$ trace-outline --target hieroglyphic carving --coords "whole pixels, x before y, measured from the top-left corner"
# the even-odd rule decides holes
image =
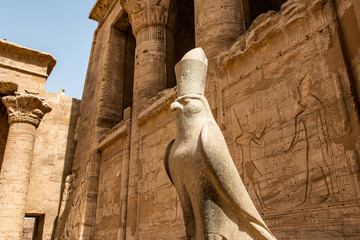
[[[64,221],[66,216],[66,212],[69,208],[70,193],[72,192],[72,179],[73,175],[71,174],[66,176],[64,187],[63,191],[62,198],[60,205],[60,207],[57,224],[56,223],[55,239],[62,239],[61,236],[61,232],[64,227]]]
[[[298,141],[300,135],[300,131],[304,130],[306,141],[306,158],[307,170],[306,191],[305,198],[301,205],[309,203],[310,195],[312,188],[312,184],[317,172],[319,170],[328,191],[328,198],[333,197],[334,193],[338,191],[334,173],[334,169],[330,170],[330,157],[332,156],[332,152],[330,144],[329,133],[328,133],[324,109],[322,102],[315,96],[311,92],[311,78],[307,73],[303,79],[302,79],[298,88],[300,99],[298,103],[298,112],[295,118],[295,133],[290,145],[286,151],[291,151]]]
[[[68,174],[65,180],[65,184],[63,192],[63,198],[62,196],[63,201],[68,201],[69,199],[70,194],[72,190],[72,180],[73,176],[71,173],[69,176]]]
[[[255,130],[250,130],[247,114],[244,121],[240,122],[241,121],[234,110],[234,114],[238,123],[238,125],[241,131],[240,135],[237,136],[235,140],[236,145],[240,147],[241,151],[242,158],[241,159],[242,163],[242,167],[244,174],[243,179],[245,179],[244,184],[247,189],[249,188],[249,184],[251,183],[253,187],[256,196],[262,208],[266,209],[267,207],[265,205],[258,180],[263,174],[256,165],[252,159],[250,146],[252,142],[258,145],[260,145],[263,139],[263,137],[269,124],[269,121],[257,126]]]
[[[355,78],[357,82],[360,82],[360,49],[358,49],[354,55],[354,56],[350,63],[351,63],[352,70]],[[357,93],[359,96],[360,90],[360,85],[359,83],[355,85]]]
[[[331,30],[329,26],[328,26],[324,28],[320,30],[319,29],[319,33],[320,37],[316,38],[315,42],[316,42],[318,50],[323,52],[325,48],[326,50],[331,48],[333,44],[333,37],[331,33]]]
[[[68,192],[69,202],[69,209],[70,207],[69,212],[65,212],[66,215],[67,213],[66,219],[67,219],[64,225],[65,225],[61,233],[61,239],[77,239],[81,231],[80,226],[82,214],[81,213],[81,208],[83,207],[81,203],[81,195],[82,195],[84,191],[83,189],[84,177],[79,178],[77,172],[73,170],[71,177],[71,184],[69,184],[70,188]],[[75,182],[77,181],[81,181],[80,186],[76,187],[78,183]]]
[[[311,72],[307,74],[297,72],[298,80],[280,81],[269,89],[261,90],[262,93],[257,92],[258,97],[244,97],[241,104],[231,111],[233,122],[239,128],[233,135],[236,156],[239,163],[238,169],[254,201],[266,212],[277,211],[278,205],[283,209],[318,205],[323,203],[331,206],[340,201],[349,201],[357,198],[356,181],[351,177],[357,165],[348,163],[345,159],[350,159],[340,140],[333,138],[346,137],[351,137],[351,124],[345,101],[344,90],[342,86],[342,79],[334,79],[335,73]],[[263,95],[268,97],[268,101],[258,105],[257,100]],[[247,137],[241,136],[246,132]],[[315,75],[321,79],[314,79]],[[343,78],[343,73],[338,74]],[[321,91],[326,88],[326,92]],[[342,112],[338,109],[342,107]]]
[[[347,134],[350,133],[351,129],[349,114],[347,109],[345,100],[344,93],[340,77],[340,74],[336,73],[338,74],[333,74],[333,79],[335,95],[336,95],[338,108],[340,117],[342,118],[340,119],[341,125],[341,131],[342,132],[338,133],[341,137],[343,134]]]
[[[350,150],[345,152],[346,160],[347,158],[347,163],[349,168],[349,172],[351,175],[352,188],[357,189],[355,190],[356,194],[356,198],[360,201],[359,196],[360,198],[359,182],[360,184],[360,164],[359,155],[357,151],[358,150]]]

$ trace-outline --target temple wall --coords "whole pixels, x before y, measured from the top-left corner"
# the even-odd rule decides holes
[[[45,102],[52,107],[52,111],[43,118],[38,128],[36,129],[34,151],[30,157],[31,163],[30,181],[27,186],[27,196],[25,200],[26,206],[24,206],[26,217],[37,217],[38,232],[34,233],[38,239],[42,233],[42,239],[49,239],[54,234],[66,175],[71,174],[72,161],[76,145],[74,138],[76,123],[79,113],[80,101],[67,96],[61,91],[57,94],[45,92],[45,82],[56,62],[49,54],[40,52],[11,43],[4,40],[0,40],[0,81],[11,83],[18,85],[17,90],[18,94],[33,93],[45,99]],[[0,149],[0,164],[2,160],[9,130],[8,117],[5,106],[1,103],[1,117],[0,130],[1,134]],[[29,226],[31,235],[35,223],[34,218],[25,221],[25,225],[31,223]],[[6,93],[2,92],[1,96],[14,94],[13,91]]]
[[[8,79],[9,76],[13,76],[14,81],[16,81],[19,85],[19,91],[24,92],[24,90],[26,90],[30,92],[40,93],[45,91],[45,78],[40,76],[38,76],[31,74],[10,70],[12,69],[2,68],[0,64],[0,77],[3,79]]]
[[[118,15],[121,8],[119,3],[111,4],[111,14],[106,16],[106,21],[100,23],[95,33],[82,100],[76,133],[78,141],[72,167],[73,176],[71,193],[64,219],[66,219],[64,226],[59,229],[61,236],[67,239],[76,239],[80,238],[89,239],[95,234],[95,221],[97,210],[98,187],[100,164],[102,168],[107,167],[100,163],[100,154],[98,150],[99,140],[101,136],[121,121],[122,116],[121,109],[121,98],[119,98],[121,87],[121,64],[123,60],[120,56],[124,50],[121,43],[124,41],[125,36],[112,27]],[[100,217],[103,213],[99,210]],[[100,231],[98,234],[102,236]]]
[[[52,70],[56,62],[50,55],[45,53],[26,48],[22,46],[2,40],[0,42],[0,79],[3,79],[5,81],[12,81],[18,83],[18,92],[26,90],[32,92],[41,93],[45,91],[45,83],[48,76]]]
[[[76,144],[74,140],[74,132],[80,104],[80,101],[63,95],[50,93],[41,94],[53,108],[50,114],[44,117],[41,124],[37,130],[32,167],[29,186],[29,191],[27,200],[26,213],[38,215],[44,214],[45,218],[43,234],[43,239],[50,237],[55,229],[53,229],[57,217],[63,189],[65,178],[68,174],[71,174],[71,168],[72,160]]]
[[[126,186],[127,184],[126,179],[128,175],[128,167],[130,143],[130,132],[131,120],[121,122],[117,125],[100,139],[99,151],[101,151],[101,155],[99,175],[99,185],[96,218],[96,229],[94,235],[94,239],[118,239],[123,233],[122,229],[125,223],[124,214],[126,211],[126,203],[127,201],[124,189],[128,190]]]
[[[336,1],[335,9],[337,13],[339,22],[339,34],[342,41],[343,53],[346,58],[347,62],[346,62],[349,72],[349,76],[351,80],[351,84],[353,89],[354,89],[353,94],[358,98],[357,104],[359,104],[360,84],[360,55],[359,51],[360,47],[360,2],[353,0],[348,0],[346,1]]]
[[[291,236],[296,239],[358,239],[359,219],[359,121],[351,74],[347,66],[347,55],[342,47],[343,37],[339,28],[334,7],[330,1],[297,1],[282,6],[281,12],[266,16],[259,17],[250,28],[233,46],[231,50],[222,56],[221,77],[221,125],[241,176],[254,202],[271,230],[278,239],[287,239]],[[350,1],[342,1],[340,7],[344,12],[351,11]]]
[[[180,203],[175,190],[170,181],[164,169],[164,162],[165,150],[170,141],[175,138],[176,132],[176,126],[169,107],[170,103],[175,100],[176,92],[173,88],[164,91],[144,108],[140,114],[140,130],[141,134],[140,147],[138,158],[139,164],[138,201],[138,213],[136,221],[136,227],[129,225],[126,227],[137,229],[136,234],[130,234],[137,239],[179,239],[185,237],[185,231]]]
[[[280,12],[271,11],[257,17],[248,29],[237,29],[239,36],[229,30],[222,40],[226,46],[211,38],[212,22],[205,18],[210,16],[220,22],[216,12],[217,6],[215,2],[204,6],[204,1],[195,1],[196,46],[203,47],[212,62],[210,66],[210,78],[206,93],[217,121],[224,134],[234,161],[254,203],[277,239],[356,239],[360,223],[359,194],[359,123],[357,107],[359,101],[358,40],[359,6],[356,1],[298,0],[288,1],[282,5]],[[141,95],[142,99],[134,99],[135,108],[130,119],[122,120],[124,114],[120,111],[122,89],[121,85],[126,78],[119,70],[124,64],[124,45],[124,32],[129,25],[119,3],[98,1],[92,18],[100,22],[95,34],[81,108],[81,116],[77,128],[78,142],[72,169],[74,177],[67,215],[62,233],[65,239],[185,239],[185,232],[181,207],[175,189],[166,175],[163,165],[163,159],[167,145],[175,136],[176,130],[169,104],[176,98],[176,87],[157,92],[147,83],[157,78],[147,72],[153,64],[159,65],[155,44],[160,45],[163,30],[143,32],[140,36],[142,43],[147,39],[150,46],[143,44],[137,49],[134,68],[138,77],[133,92]],[[230,9],[224,8],[218,13],[224,17],[232,13],[240,19],[237,23],[229,21],[229,26],[240,24],[244,28],[244,20]],[[137,1],[139,8],[135,14],[140,14],[147,6]],[[216,30],[217,36],[222,34]],[[146,85],[149,89],[141,89]]]

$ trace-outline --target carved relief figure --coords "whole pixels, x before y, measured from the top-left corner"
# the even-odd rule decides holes
[[[208,102],[203,95],[205,83],[207,66],[207,60],[202,49],[198,48],[187,53],[175,67],[178,85],[178,97],[171,105],[171,109],[176,112],[177,137],[168,146],[164,160],[165,168],[178,193],[182,207],[186,230],[187,239],[207,240],[211,239],[225,240],[276,239],[271,233],[260,216],[247,193],[228,150],[226,143],[221,131],[213,118]]]
[[[71,174],[66,176],[64,187],[62,198],[62,200],[60,204],[59,217],[56,228],[56,233],[55,239],[61,239],[61,230],[64,228],[64,221],[66,213],[69,207],[70,194],[72,190],[72,176]],[[64,235],[63,237],[62,239],[64,239]]]
[[[241,151],[241,155],[242,167],[244,171],[244,179],[246,189],[248,189],[251,181],[255,194],[262,208],[267,209],[264,203],[258,179],[263,176],[263,175],[255,164],[252,159],[250,146],[252,142],[260,146],[262,141],[267,128],[268,128],[269,120],[264,124],[258,125],[256,129],[251,130],[248,122],[248,117],[246,116],[245,120],[240,122],[240,120],[234,111],[235,116],[239,127],[241,131],[240,135],[237,136],[235,140],[236,145],[240,147]],[[260,134],[260,136],[257,135]]]
[[[331,171],[329,165],[330,156],[332,155],[328,131],[326,126],[325,111],[322,102],[315,96],[311,92],[311,79],[308,73],[303,77],[298,88],[300,99],[297,106],[297,113],[295,119],[295,134],[286,152],[291,151],[298,142],[301,129],[304,130],[306,138],[306,159],[307,169],[306,190],[305,199],[300,205],[309,203],[311,193],[316,174],[320,174],[322,181],[326,186],[327,192],[327,199],[323,200],[322,202],[332,198],[335,192],[336,187],[336,183],[334,175],[334,171]]]
[[[65,180],[65,182],[63,194],[63,201],[68,201],[69,199],[70,194],[72,190],[71,188],[72,180],[73,175],[71,173],[69,176],[68,174]]]

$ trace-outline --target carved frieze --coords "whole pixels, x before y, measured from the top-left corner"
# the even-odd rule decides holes
[[[96,3],[92,10],[91,10],[89,18],[94,20],[100,23],[104,21],[105,20],[105,16],[107,16],[112,8],[112,7],[116,1],[114,0],[100,0],[96,2]]]
[[[9,124],[16,122],[23,122],[31,124],[38,128],[41,120],[45,114],[51,111],[51,107],[45,103],[43,99],[32,94],[20,94],[22,95],[2,97],[2,100],[7,109],[9,117],[8,118]]]

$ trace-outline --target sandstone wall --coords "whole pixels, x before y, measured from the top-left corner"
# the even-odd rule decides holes
[[[123,46],[124,40],[126,36],[114,27],[111,27],[118,16],[120,4],[113,1],[109,1],[110,15],[103,15],[102,12],[94,12],[96,18],[99,22],[99,26],[95,33],[88,67],[88,71],[80,109],[80,116],[77,127],[76,133],[78,141],[72,167],[73,176],[70,199],[66,207],[65,215],[64,219],[66,219],[64,226],[59,229],[61,236],[67,239],[77,239],[79,238],[90,239],[94,236],[95,218],[97,210],[98,184],[99,178],[100,156],[98,150],[99,139],[106,132],[119,123],[122,118],[122,103],[123,99],[121,95],[122,88],[123,68],[124,59],[121,55],[125,54]]]
[[[339,1],[335,7],[331,1],[289,1],[283,5],[280,13],[269,13],[258,18],[246,32],[221,59],[221,93],[220,122],[240,173],[251,196],[268,225],[278,239],[358,239],[359,219],[359,123],[353,84],[357,81],[348,67],[349,60],[343,47],[347,44],[342,33],[348,29],[341,29],[335,16],[340,15],[340,21],[349,22],[350,15],[354,17],[351,1]],[[358,26],[353,25],[356,30],[352,31],[354,41],[350,47],[358,51]]]
[[[0,74],[1,82],[9,82],[18,85],[17,91],[23,94],[27,92],[33,93],[43,98],[52,107],[52,111],[43,118],[36,132],[34,151],[32,157],[30,180],[26,202],[26,215],[38,218],[38,231],[36,234],[39,238],[42,231],[42,239],[50,239],[55,232],[55,228],[58,217],[64,184],[66,175],[71,174],[72,161],[76,145],[74,138],[76,123],[79,113],[80,101],[67,96],[61,93],[56,94],[45,92],[45,83],[48,76],[51,72],[56,62],[49,54],[26,48],[0,39]],[[1,102],[0,107],[0,167],[2,160],[9,130],[8,117],[5,106]],[[2,94],[11,95],[17,90],[16,89]]]
[[[19,87],[17,91],[22,92],[25,90],[32,92],[40,93],[45,91],[45,82],[48,76],[51,72],[56,62],[49,54],[37,51],[30,49],[24,47],[4,40],[0,40],[0,78],[6,81],[11,81],[17,83]]]
[[[179,239],[185,236],[185,231],[180,203],[175,190],[170,181],[165,171],[163,160],[165,152],[164,151],[171,140],[175,138],[176,132],[176,127],[169,108],[170,104],[176,97],[176,89],[165,90],[157,97],[151,100],[142,111],[139,116],[139,130],[141,134],[140,147],[138,155],[139,169],[139,180],[137,184],[137,193],[138,197],[137,210],[137,216],[128,216],[127,231],[126,239]]]
[[[130,120],[121,122],[101,138],[99,148],[101,152],[101,157],[99,175],[99,187],[96,218],[96,229],[94,239],[118,239],[125,233],[121,230],[126,222],[124,215],[126,213],[127,193],[127,184],[128,170],[130,151],[130,128],[131,124]]]
[[[359,4],[350,0],[302,0],[288,1],[282,5],[280,12],[271,11],[256,18],[247,30],[249,19],[233,9],[244,8],[245,1],[208,2],[195,0],[195,31],[196,45],[204,48],[209,58],[209,79],[206,92],[240,174],[255,204],[277,239],[356,239],[359,233],[359,146],[358,91],[359,81]],[[176,192],[166,175],[163,165],[163,158],[167,144],[175,137],[176,131],[169,105],[176,98],[176,88],[163,90],[156,95],[159,86],[148,85],[150,81],[163,80],[163,76],[151,73],[152,66],[161,63],[163,47],[161,43],[163,29],[156,31],[148,30],[137,36],[137,48],[135,56],[135,73],[134,96],[142,96],[133,100],[133,111],[131,120],[123,120],[121,93],[121,85],[126,79],[118,69],[124,66],[124,34],[129,26],[128,17],[118,2],[110,1],[98,1],[90,16],[100,23],[95,35],[84,92],[78,129],[78,142],[72,170],[74,177],[68,213],[62,233],[65,239],[185,239],[185,232],[181,208]],[[139,14],[138,25],[132,27],[139,32],[147,27],[146,13],[152,13],[146,2],[128,0],[140,11],[129,11],[130,18]],[[150,9],[163,9],[159,6]]]
[[[76,145],[74,138],[76,123],[79,113],[80,101],[60,94],[44,93],[40,95],[45,98],[52,107],[52,111],[44,117],[37,131],[32,166],[27,202],[26,213],[35,216],[45,215],[43,234],[43,239],[48,239],[54,233],[61,201],[65,178],[69,174],[71,174],[71,169],[72,161]]]

